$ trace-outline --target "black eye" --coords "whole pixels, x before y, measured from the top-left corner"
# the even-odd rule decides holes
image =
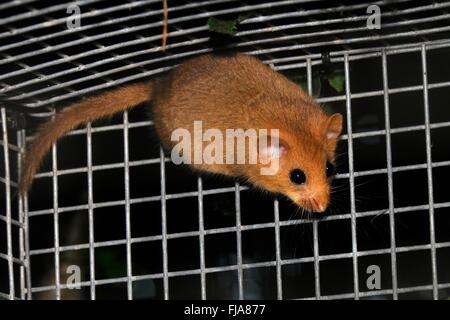
[[[298,169],[295,169],[290,172],[290,179],[293,183],[298,184],[304,184],[306,181],[306,176],[302,170]]]
[[[335,166],[333,164],[328,161],[327,160],[326,167],[326,176],[329,177],[333,176],[335,173]]]

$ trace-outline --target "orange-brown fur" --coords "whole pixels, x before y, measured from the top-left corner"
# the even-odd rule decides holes
[[[109,116],[149,100],[152,87],[152,82],[136,84],[124,88],[120,88],[106,93],[102,95],[85,99],[68,107],[56,115],[53,121],[50,121],[41,126],[37,135],[28,149],[25,156],[23,168],[20,181],[20,192],[25,192],[30,188],[33,178],[38,169],[43,158],[54,143],[67,132],[75,128],[80,125]]]
[[[283,194],[307,210],[320,211],[328,205],[330,192],[329,182],[325,174],[325,161],[334,162],[334,154],[337,141],[342,125],[342,116],[337,114],[330,117],[325,114],[317,103],[294,83],[262,63],[254,57],[242,54],[228,55],[218,55],[208,54],[189,60],[177,67],[166,77],[157,81],[128,86],[99,96],[90,98],[69,107],[55,117],[54,121],[44,125],[28,151],[21,182],[21,191],[27,191],[41,160],[53,143],[66,132],[77,126],[121,111],[145,101],[149,98],[153,101],[152,112],[156,130],[165,149],[170,149],[176,143],[171,140],[171,133],[178,128],[185,128],[192,132],[194,121],[202,120],[203,129],[216,128],[223,132],[227,129],[279,129],[281,142],[287,151],[280,159],[280,171],[274,176],[264,176],[259,173],[260,165],[243,164],[193,164],[194,169],[234,176],[242,176],[256,186],[266,190]],[[298,186],[289,181],[289,171],[296,168],[302,169],[307,176],[307,185]],[[326,137],[329,132],[334,134],[330,137]]]

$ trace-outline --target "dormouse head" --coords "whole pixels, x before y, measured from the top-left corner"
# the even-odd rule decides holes
[[[259,172],[253,170],[250,180],[256,185],[273,192],[285,195],[298,205],[308,211],[315,212],[324,212],[330,204],[330,183],[335,174],[335,150],[342,128],[343,118],[341,114],[334,114],[330,116],[321,113],[309,120],[307,125],[292,129],[280,128],[278,137],[270,136],[268,140],[278,141],[278,143],[271,142],[259,149],[260,156],[265,162],[269,159],[277,164],[277,171],[272,174],[261,174],[262,163],[257,165]]]

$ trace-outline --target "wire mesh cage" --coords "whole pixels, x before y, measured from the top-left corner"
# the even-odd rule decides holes
[[[168,1],[168,44],[162,51],[163,0],[118,1],[80,0],[75,2],[24,0],[0,3],[0,79],[2,138],[0,230],[0,299],[354,299],[448,299],[450,292],[450,220],[447,181],[450,176],[450,155],[447,138],[450,128],[448,101],[450,81],[450,1],[322,1],[310,0],[264,1],[247,0]],[[20,197],[17,189],[23,155],[37,125],[78,98],[144,78],[157,78],[187,58],[212,51],[208,19],[212,17],[226,21],[240,21],[231,46],[238,51],[254,55],[306,89],[325,108],[345,115],[346,128],[338,148],[338,168],[331,208],[320,220],[307,217],[285,199],[261,193],[232,179],[193,174],[189,169],[174,165],[160,147],[145,106],[74,130],[53,146],[29,193]],[[371,12],[379,12],[382,28],[368,28]],[[380,275],[379,285],[369,285],[377,271]],[[69,26],[79,14],[80,24],[73,28]]]

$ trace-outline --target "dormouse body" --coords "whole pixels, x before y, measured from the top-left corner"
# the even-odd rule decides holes
[[[329,204],[330,192],[330,183],[333,173],[336,146],[342,127],[342,117],[339,113],[328,117],[318,104],[297,85],[253,57],[245,54],[216,55],[208,54],[188,60],[172,70],[168,75],[160,79],[130,85],[85,99],[66,108],[55,116],[54,120],[43,124],[27,152],[23,168],[20,187],[23,193],[28,190],[41,161],[53,143],[68,131],[80,125],[105,117],[147,101],[152,101],[149,106],[157,133],[165,150],[170,151],[180,143],[172,135],[180,129],[184,129],[194,137],[199,123],[204,132],[211,129],[226,136],[227,129],[254,130],[258,132],[267,132],[266,145],[257,149],[258,159],[264,159],[265,163],[240,163],[225,161],[226,154],[231,151],[224,148],[224,162],[191,161],[190,166],[198,170],[243,178],[259,188],[284,195],[306,210],[318,212],[325,211]],[[261,168],[275,160],[279,163],[275,174],[261,174]],[[190,149],[193,160],[196,149],[207,146],[205,140],[201,145],[197,144]]]

